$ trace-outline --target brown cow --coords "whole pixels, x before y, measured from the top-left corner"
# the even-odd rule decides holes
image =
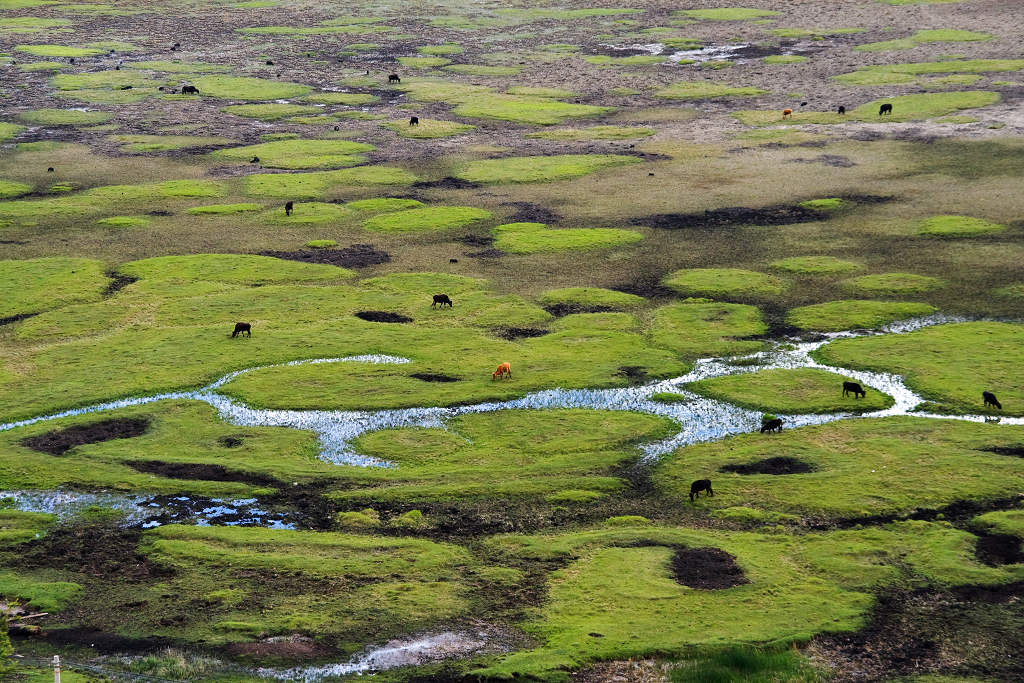
[[[508,379],[511,379],[511,374],[510,363],[504,362],[499,365],[492,375],[492,380],[496,379],[503,376],[507,376]]]
[[[782,118],[784,119],[788,118],[792,118],[793,110],[788,108],[783,110],[782,114]]]

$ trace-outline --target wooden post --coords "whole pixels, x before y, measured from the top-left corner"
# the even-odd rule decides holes
[[[54,669],[54,683],[61,683],[60,659],[59,655],[54,655],[52,661]]]

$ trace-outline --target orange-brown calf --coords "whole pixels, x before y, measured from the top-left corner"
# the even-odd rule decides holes
[[[492,375],[492,380],[496,379],[503,376],[507,376],[507,378],[511,379],[511,373],[510,364],[507,362],[500,364]]]
[[[793,113],[793,110],[788,108],[783,110],[782,115],[783,119],[787,118],[791,118]]]

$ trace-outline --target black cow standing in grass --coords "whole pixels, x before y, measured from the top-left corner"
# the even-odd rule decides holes
[[[891,115],[893,110],[893,105],[890,103],[886,103],[881,105],[879,112],[879,116],[885,115],[887,114]]]
[[[690,499],[692,503],[696,497],[699,497],[700,492],[704,491],[709,496],[714,496],[710,479],[703,479],[692,482],[690,489]]]
[[[233,338],[243,333],[247,335],[245,336],[251,337],[251,323],[237,322],[231,336]]]
[[[866,396],[866,393],[859,383],[848,381],[843,381],[843,390],[842,394],[844,398],[851,393],[858,398],[862,398]]]
[[[388,82],[391,83],[400,83],[401,81],[400,77],[396,74],[390,74],[388,77]]]
[[[985,407],[992,406],[1000,410],[1002,407],[1000,402],[999,402],[994,394],[988,391],[983,391],[982,395]]]
[[[412,126],[418,126],[419,124],[419,120],[417,116],[413,116],[410,118],[409,125]]]
[[[186,85],[181,87],[181,94],[192,94],[199,95],[199,90],[196,86],[190,85]]]
[[[286,216],[290,216],[293,210],[294,206],[294,205],[293,201],[288,201],[285,205]]]
[[[781,419],[777,418],[770,420],[766,421],[762,426],[760,430],[761,433],[770,432],[776,431],[781,432],[783,423]]]
[[[440,304],[442,308],[447,304],[450,308],[454,305],[452,301],[447,294],[437,294],[433,296],[433,302],[431,306],[433,308]]]
[[[838,109],[838,114],[840,115],[844,115],[846,114],[846,110],[845,106],[839,106]]]

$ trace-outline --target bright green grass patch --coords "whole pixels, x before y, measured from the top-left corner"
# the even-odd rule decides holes
[[[338,204],[313,202],[295,202],[291,216],[280,208],[273,208],[264,213],[264,218],[271,223],[279,225],[294,225],[324,223],[336,223],[351,217],[351,212],[346,208]]]
[[[55,93],[55,97],[93,104],[127,104],[139,102],[155,95],[158,91],[154,88],[137,88],[127,90],[115,89],[62,90]]]
[[[39,62],[33,62],[19,65],[18,67],[20,71],[28,72],[43,71],[59,71],[66,68],[69,68],[69,65],[61,62],[45,61],[41,61]]]
[[[878,99],[860,106],[842,115],[836,113],[807,111],[795,112],[791,118],[782,119],[778,111],[739,111],[734,113],[734,117],[744,124],[753,126],[768,125],[834,124],[854,121],[873,122],[906,122],[944,116],[960,110],[988,106],[1002,99],[998,93],[986,91],[959,91],[907,95]],[[893,113],[884,117],[879,115],[880,106],[886,103],[893,105]]]
[[[82,586],[76,583],[39,581],[8,571],[0,571],[0,595],[8,600],[21,599],[25,605],[34,611],[59,612],[68,604],[80,597],[83,591]]]
[[[226,145],[236,142],[230,138],[218,137],[159,135],[116,135],[107,138],[115,142],[122,143],[121,152],[157,152],[200,147]]]
[[[229,215],[238,213],[260,211],[264,209],[263,205],[254,203],[237,203],[233,204],[222,204],[201,206],[188,209],[187,213],[191,215]]]
[[[431,68],[443,66],[451,64],[451,60],[443,57],[417,57],[411,56],[409,57],[400,57],[396,60],[404,66],[412,68]]]
[[[28,184],[6,180],[0,180],[0,200],[10,199],[16,197],[29,193],[33,190],[33,186]]]
[[[122,264],[119,268],[119,272],[142,279],[198,280],[242,284],[273,284],[294,282],[335,281],[350,278],[353,271],[328,265],[309,264],[263,256],[239,254],[195,254],[197,255],[156,257]]]
[[[218,150],[207,155],[214,159],[239,163],[249,163],[253,157],[258,157],[261,165],[273,168],[295,169],[326,168],[349,166],[365,162],[364,152],[374,151],[375,146],[343,140],[315,140],[291,139]]]
[[[748,683],[772,683],[776,681],[784,681],[812,683],[823,679],[823,675],[813,668],[806,658],[794,650],[776,651],[736,647],[686,660],[680,665],[669,671],[668,675],[670,683],[704,683],[708,681],[735,681],[742,680]]]
[[[130,64],[132,69],[150,70],[171,73],[192,74],[215,73],[226,73],[232,70],[231,65],[202,62],[187,62],[177,61],[158,60],[150,61],[135,62]]]
[[[917,234],[936,237],[958,238],[1003,232],[1006,226],[978,218],[966,216],[945,215],[932,217],[918,223]]]
[[[770,55],[761,60],[767,64],[784,64],[803,63],[809,61],[808,57],[796,55]]]
[[[26,112],[19,113],[17,118],[27,123],[48,126],[81,126],[101,124],[113,118],[113,114],[100,111],[86,111],[55,109],[37,109]]]
[[[124,86],[131,86],[138,88],[150,86],[155,88],[160,82],[150,80],[143,75],[129,70],[108,70],[104,71],[72,74],[60,74],[51,78],[51,85],[60,90],[105,89],[120,88]]]
[[[104,50],[93,48],[77,48],[68,46],[47,44],[27,45],[14,46],[14,50],[40,57],[54,57],[75,58],[99,55],[104,53]]]
[[[403,169],[384,166],[362,166],[354,168],[320,172],[281,174],[259,174],[247,176],[244,185],[246,194],[251,196],[296,199],[319,198],[333,188],[348,186],[377,185],[407,185],[416,181],[417,177]]]
[[[443,70],[455,73],[480,76],[513,76],[519,74],[523,68],[518,66],[505,66],[462,64],[454,64],[447,66],[443,66]]]
[[[1024,539],[1024,510],[1012,510],[994,511],[980,515],[971,520],[971,526],[991,533],[1011,535]]]
[[[0,122],[0,142],[6,141],[15,137],[23,131],[25,127],[17,124],[4,122]]]
[[[955,74],[949,76],[924,79],[920,81],[922,87],[927,88],[954,86],[967,86],[972,85],[983,78],[982,76],[970,74]]]
[[[623,57],[616,57],[605,55],[590,55],[582,58],[588,63],[600,66],[612,67],[617,66],[636,66],[657,64],[665,61],[666,57],[655,55],[635,55]]]
[[[490,118],[528,124],[545,125],[552,125],[560,123],[567,119],[598,116],[611,112],[614,108],[563,102],[549,98],[512,95],[491,94],[487,95],[466,97],[452,110],[455,115],[469,117]]]
[[[251,100],[255,101],[285,99],[305,95],[311,92],[312,88],[303,84],[274,81],[259,78],[212,75],[200,77],[193,80],[193,85],[199,88],[201,95],[229,99]]]
[[[0,498],[0,548],[15,545],[40,538],[55,524],[56,518],[49,514],[17,511],[4,509],[4,500],[12,500]]]
[[[621,310],[627,310],[641,306],[646,302],[643,297],[613,290],[589,287],[574,287],[548,290],[542,293],[538,298],[539,303],[545,306],[565,305],[571,307],[578,307],[582,309],[599,307],[604,309]]]
[[[686,403],[691,400],[684,395],[673,392],[657,392],[650,395],[650,400],[657,402],[670,404],[675,403]]]
[[[5,17],[0,19],[0,33],[23,34],[40,32],[45,30],[54,29],[70,26],[72,22],[66,19],[53,19],[34,17]]]
[[[656,133],[653,129],[641,127],[609,126],[594,126],[583,128],[568,128],[548,130],[526,135],[527,138],[538,138],[554,140],[569,140],[576,141],[599,140],[620,140],[633,139],[651,136]]]
[[[407,120],[399,120],[381,124],[382,126],[395,132],[402,137],[417,139],[433,139],[458,135],[475,129],[475,126],[451,121],[420,118],[417,126],[410,126]]]
[[[91,189],[82,194],[86,196],[114,201],[130,201],[145,200],[163,197],[169,198],[180,197],[219,197],[224,195],[224,188],[219,182],[208,180],[175,180],[149,184],[104,186]]]
[[[7,11],[11,10],[42,6],[52,4],[52,0],[0,0],[0,11]]]
[[[423,206],[422,202],[411,199],[389,198],[372,198],[374,199],[359,200],[346,203],[345,207],[351,210],[367,213],[384,213],[398,211]]]
[[[864,69],[839,75],[833,77],[833,79],[846,85],[860,85],[869,86],[896,85],[912,83],[916,80],[914,77],[908,74],[893,72],[882,70]]]
[[[787,322],[803,329],[825,331],[838,331],[861,328],[874,329],[896,321],[932,314],[938,309],[928,304],[920,303],[862,300],[840,300],[800,307],[790,310],[786,317]]]
[[[690,391],[752,409],[783,414],[829,413],[844,412],[872,412],[890,407],[893,403],[891,397],[868,387],[866,397],[858,399],[842,396],[842,381],[851,379],[828,371],[809,368],[793,369],[774,369],[712,378],[691,383],[686,387]]]
[[[370,230],[391,233],[420,232],[454,229],[490,219],[493,215],[489,211],[473,207],[445,206],[428,206],[392,212],[376,216],[363,222],[363,227]]]
[[[490,183],[510,183],[547,182],[580,177],[607,168],[642,162],[637,157],[605,154],[591,154],[589,155],[568,155],[517,157],[472,161],[456,172],[456,177],[473,182]]]
[[[1019,440],[1023,430],[1019,427],[995,426],[975,423],[902,417],[849,420],[785,430],[783,440],[753,432],[714,443],[685,447],[659,462],[653,479],[661,490],[681,501],[687,499],[692,480],[707,475],[715,481],[715,497],[703,499],[702,505],[714,509],[745,505],[808,516],[844,518],[906,513],[919,508],[935,508],[960,500],[984,501],[1002,498],[1018,488],[1024,476],[1014,459],[976,449]],[[753,463],[769,457],[792,457],[816,467],[814,472],[784,475],[724,473],[719,470],[724,465]],[[980,467],[987,473],[983,478],[976,475]],[[900,481],[899,487],[886,483]]]
[[[464,52],[464,49],[459,45],[451,43],[441,44],[443,45],[422,46],[416,49],[422,54],[431,55],[443,55],[460,54]]]
[[[709,81],[681,81],[657,91],[654,96],[669,99],[707,99],[720,97],[739,96],[747,97],[766,93],[768,91],[752,87],[736,87]]]
[[[495,227],[491,232],[495,237],[494,247],[506,252],[523,254],[549,252],[571,249],[582,250],[612,248],[634,243],[643,239],[643,235],[635,231],[620,229],[588,228],[552,229],[540,223],[515,223]]]
[[[0,319],[20,314],[36,313],[70,304],[98,300],[109,281],[104,273],[105,267],[101,261],[81,258],[54,257],[37,259],[0,261]]]
[[[799,275],[828,275],[845,273],[854,271],[864,268],[861,264],[836,258],[831,256],[807,256],[803,257],[793,257],[770,262],[770,267]]]
[[[150,224],[150,219],[140,216],[114,216],[98,220],[97,224],[105,227],[118,228],[133,228],[144,227]]]
[[[359,106],[372,103],[379,101],[379,97],[370,94],[356,93],[328,92],[318,92],[305,97],[302,101],[326,104],[334,104],[350,106]]]
[[[334,240],[324,239],[319,240],[312,240],[305,243],[305,246],[310,248],[319,249],[336,247],[338,243]]]
[[[1024,69],[1024,59],[975,59],[971,60],[951,60],[934,62],[900,63],[865,67],[858,71],[835,78],[842,81],[846,76],[865,72],[876,73],[895,73],[907,75],[919,75],[941,73],[980,73],[1006,71],[1016,71]]]
[[[860,51],[878,51],[908,49],[920,44],[939,42],[974,42],[991,40],[992,36],[985,33],[964,30],[948,29],[939,29],[935,30],[920,30],[908,38],[859,45],[853,49]]]
[[[781,293],[788,288],[788,283],[774,276],[747,270],[731,268],[707,268],[703,269],[683,269],[670,274],[664,280],[665,285],[681,293],[717,296],[773,296]]]
[[[903,294],[928,292],[946,286],[946,282],[939,278],[909,273],[900,273],[871,274],[845,281],[841,284],[847,288],[871,294]]]
[[[756,352],[763,347],[763,342],[740,339],[765,333],[768,327],[763,323],[759,309],[753,306],[716,302],[696,301],[670,304],[656,309],[648,337],[653,345],[670,349],[686,358],[692,359],[711,356],[739,355]]]
[[[572,91],[564,89],[538,86],[514,86],[507,89],[507,94],[535,97],[543,97],[559,99],[573,97],[576,93]]]
[[[551,329],[555,331],[589,330],[619,331],[634,333],[640,330],[641,326],[636,316],[627,313],[605,312],[596,312],[592,313],[575,313],[559,318],[552,323]]]
[[[798,206],[819,211],[833,211],[849,207],[851,203],[839,198],[831,197],[833,198],[822,198],[809,200],[800,202]]]
[[[673,13],[677,16],[681,16],[708,21],[745,21],[777,16],[782,12],[767,10],[737,7],[731,8],[680,10]]]
[[[1024,326],[1006,323],[973,322],[930,327],[906,334],[834,341],[814,353],[822,362],[847,367],[897,373],[903,376],[910,387],[946,411],[976,413],[1001,413],[983,406],[981,392],[986,390],[994,392],[1004,406],[1001,414],[1024,415],[1024,384],[1021,379],[1024,374]]]

